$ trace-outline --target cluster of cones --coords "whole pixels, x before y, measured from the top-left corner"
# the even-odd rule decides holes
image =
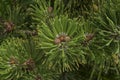
[[[70,37],[64,34],[60,35],[56,38],[55,38],[54,42],[55,44],[59,44],[63,42],[67,42],[70,41]]]

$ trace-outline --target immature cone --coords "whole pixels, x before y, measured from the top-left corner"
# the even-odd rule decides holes
[[[48,7],[48,10],[47,8],[49,18],[53,18],[55,16],[53,12],[53,8],[52,7]]]
[[[68,36],[66,36],[65,39],[66,42],[70,41],[70,37]]]
[[[17,60],[13,57],[11,57],[9,62],[11,65],[16,64],[17,64]]]
[[[35,67],[35,61],[34,63],[33,59],[29,59],[25,62],[24,63],[23,65],[26,66],[26,70],[30,71],[34,69]]]
[[[54,42],[56,44],[60,44],[61,43],[60,39],[56,38]]]
[[[49,9],[48,10],[47,9],[48,13],[52,13],[53,9],[51,6],[47,8]]]
[[[85,41],[88,42],[93,39],[94,35],[93,33],[90,33],[86,35],[86,37]]]
[[[93,9],[95,12],[99,12],[97,11],[99,10],[97,5],[95,4],[93,4]]]
[[[59,38],[61,42],[65,42],[65,36],[63,35],[62,34]]]
[[[118,64],[119,62],[119,58],[118,54],[113,54],[112,56],[115,64]]]
[[[88,33],[90,34],[86,34],[86,38],[84,42],[81,43],[85,46],[90,42],[88,41],[90,41],[94,38],[94,34],[92,33]]]
[[[60,35],[60,36],[56,38],[54,42],[56,43],[54,44],[60,44],[62,42],[66,42],[70,41],[70,37],[66,35]]]
[[[9,32],[11,32],[13,30],[14,24],[11,22],[4,22],[5,28],[5,29],[4,33]]]

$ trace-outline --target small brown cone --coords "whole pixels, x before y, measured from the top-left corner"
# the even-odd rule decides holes
[[[61,40],[57,38],[54,40],[55,45],[56,44],[60,44],[61,42]]]
[[[11,32],[13,30],[14,26],[15,25],[11,22],[5,22],[4,21],[5,29],[4,33],[9,32]]]
[[[31,71],[35,68],[35,61],[34,63],[33,59],[28,59],[27,61],[22,64],[25,66],[26,66],[26,70]]]
[[[52,13],[53,12],[53,8],[51,7],[52,6],[48,7],[47,11],[49,12],[47,13]]]

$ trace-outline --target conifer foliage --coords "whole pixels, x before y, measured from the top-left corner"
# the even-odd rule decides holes
[[[120,80],[120,8],[120,0],[0,0],[0,80]]]

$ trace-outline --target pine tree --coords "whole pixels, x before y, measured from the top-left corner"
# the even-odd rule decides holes
[[[120,8],[120,0],[0,0],[0,80],[120,80]]]

